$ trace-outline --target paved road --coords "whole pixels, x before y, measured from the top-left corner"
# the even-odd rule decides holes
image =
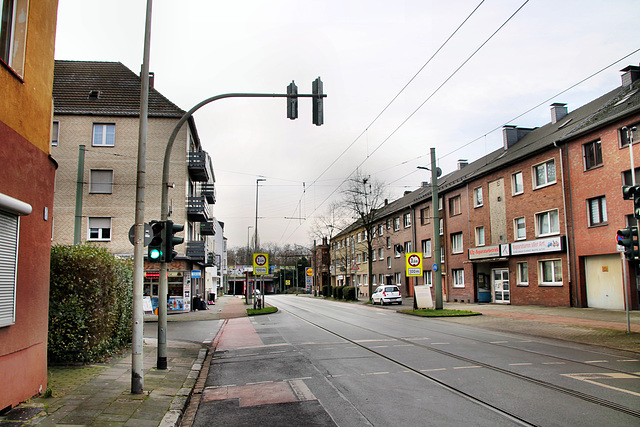
[[[640,425],[640,361],[635,354],[515,334],[484,330],[470,325],[407,316],[382,308],[282,295],[272,297],[270,302],[281,310],[277,314],[229,321],[222,331],[194,425],[333,425],[346,426],[369,425],[455,425],[468,424],[484,426],[519,425]]]

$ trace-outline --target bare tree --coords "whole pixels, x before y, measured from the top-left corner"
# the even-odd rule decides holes
[[[312,239],[322,242],[325,237],[327,241],[330,241],[335,233],[345,228],[348,224],[346,217],[350,216],[351,212],[347,212],[343,204],[339,202],[332,202],[329,206],[324,214],[316,217],[311,225],[309,233]]]
[[[351,178],[346,182],[346,188],[342,191],[344,205],[352,215],[356,217],[359,222],[366,233],[366,239],[368,256],[368,278],[369,300],[371,300],[373,289],[373,283],[371,279],[373,274],[373,266],[371,261],[373,249],[373,241],[377,234],[376,223],[378,216],[379,209],[384,206],[385,194],[386,190],[382,182],[372,179],[368,176],[357,170]]]

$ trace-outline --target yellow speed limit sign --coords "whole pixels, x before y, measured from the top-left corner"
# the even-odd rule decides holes
[[[313,269],[311,267],[307,267],[309,268],[306,268],[306,276],[313,276]]]
[[[268,254],[264,253],[253,253],[253,261],[254,275],[264,275],[268,274],[269,268],[268,258]]]
[[[423,273],[422,254],[418,253],[406,253],[406,277],[416,277],[422,276]]]

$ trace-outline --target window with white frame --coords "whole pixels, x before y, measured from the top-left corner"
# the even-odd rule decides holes
[[[475,228],[476,247],[477,246],[484,246],[485,244],[485,231],[484,226],[480,226]]]
[[[378,275],[374,274],[372,276],[372,285],[375,287],[377,284],[377,276]]]
[[[111,218],[107,217],[88,217],[88,233],[87,240],[96,241],[107,241],[111,240]]]
[[[456,196],[449,199],[449,216],[455,216],[461,214],[461,198],[460,196]]]
[[[404,228],[407,228],[411,226],[411,214],[409,213],[405,213],[403,217],[404,223]]]
[[[379,237],[383,236],[384,232],[384,227],[382,224],[378,226],[378,231]]]
[[[514,236],[515,240],[525,240],[526,238],[526,225],[524,216],[519,218],[515,218],[514,221]]]
[[[380,273],[379,276],[379,284],[382,285],[384,284],[384,274]]]
[[[463,251],[463,236],[462,232],[457,232],[459,233],[452,233],[451,235],[452,253],[456,254],[458,253],[462,253]]]
[[[58,146],[59,136],[59,121],[54,121],[52,122],[51,133],[51,145],[54,146]]]
[[[368,261],[367,252],[362,252],[362,262],[366,263]]]
[[[379,258],[380,260],[384,260],[384,250],[383,248],[379,248],[378,251]]]
[[[93,133],[92,146],[112,147],[115,146],[115,124],[107,124],[93,123]]]
[[[534,182],[535,184],[534,188],[538,188],[550,185],[556,182],[556,171],[554,158],[544,163],[534,166],[533,167]]]
[[[408,241],[404,243],[404,249],[405,253],[411,253],[413,250],[412,246],[412,242],[410,241]]]
[[[587,200],[588,215],[589,221],[589,226],[594,226],[603,224],[607,223],[608,218],[607,217],[606,200],[605,196],[601,196]]]
[[[473,196],[474,206],[475,208],[483,206],[483,196],[482,187],[478,187],[473,190]]]
[[[431,243],[431,239],[425,239],[427,240],[422,240],[422,246],[423,258],[430,258],[432,255]]]
[[[357,264],[361,264],[362,262],[362,258],[360,253],[358,253],[357,256]]]
[[[559,234],[559,213],[557,209],[556,210],[552,210],[545,212],[535,214],[536,219],[537,237],[550,235]]]
[[[389,257],[387,257],[387,269],[391,269],[391,258]]]
[[[395,273],[394,276],[394,280],[396,285],[400,286],[402,283],[402,274],[400,273]]]
[[[400,249],[401,250],[403,245],[397,244],[395,245],[394,246],[394,256],[395,258],[399,258],[401,255]]]
[[[439,233],[441,236],[444,235],[444,229],[443,218],[440,218],[439,221]]]
[[[107,194],[113,194],[113,170],[96,170],[92,169],[90,172],[90,178],[89,191],[90,193]]]
[[[361,243],[362,241],[362,236],[361,232],[358,232],[357,235],[357,243]]]
[[[351,236],[350,236],[345,239],[346,243],[346,245],[344,246],[349,247],[350,247],[351,240]]]
[[[603,164],[601,140],[596,140],[583,145],[584,170],[588,170],[600,166]]]
[[[517,284],[520,286],[528,286],[528,266],[527,262],[519,262],[521,263],[517,263]]]
[[[391,248],[391,241],[390,237],[387,237],[386,240],[386,244],[387,248]]]
[[[453,287],[458,287],[456,288],[464,287],[464,269],[452,269],[453,285]]]
[[[386,222],[386,227],[387,229],[391,229],[391,219],[387,219]]]
[[[0,0],[0,60],[10,67],[18,76],[23,77],[24,71],[28,22],[29,0]]]
[[[539,276],[541,280],[539,285],[556,286],[562,286],[562,263],[560,259],[555,260],[547,260],[539,261]]]
[[[439,196],[438,201],[438,210],[442,210],[443,208],[443,196]]]
[[[524,190],[523,176],[522,172],[517,172],[512,175],[512,194],[515,195],[523,194]]]
[[[428,207],[421,209],[420,212],[421,225],[425,225],[430,223],[430,208]]]
[[[393,219],[394,223],[394,231],[398,231],[400,228],[400,219],[401,218],[397,217]]]
[[[427,270],[423,272],[424,284],[430,287],[432,287],[432,272],[431,270]]]

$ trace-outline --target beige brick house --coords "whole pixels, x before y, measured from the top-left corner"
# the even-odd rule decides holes
[[[129,229],[134,225],[139,117],[140,77],[119,62],[56,61],[53,87],[54,115],[51,155],[58,163],[54,204],[53,242],[60,244],[91,242],[105,247],[118,256],[133,257],[133,246],[129,240]],[[224,256],[215,257],[213,238],[217,222],[210,211],[215,199],[214,175],[210,157],[202,148],[194,120],[190,118],[180,131],[173,146],[170,171],[170,219],[177,224],[184,224],[184,244],[177,246],[178,257],[170,264],[169,283],[170,309],[189,310],[192,297],[199,294],[207,296],[216,289],[207,275],[212,275],[216,261]],[[149,113],[146,158],[145,222],[160,219],[162,168],[165,148],[171,133],[184,112],[154,89],[151,84],[149,99]],[[156,301],[159,264],[146,262],[144,293]]]

